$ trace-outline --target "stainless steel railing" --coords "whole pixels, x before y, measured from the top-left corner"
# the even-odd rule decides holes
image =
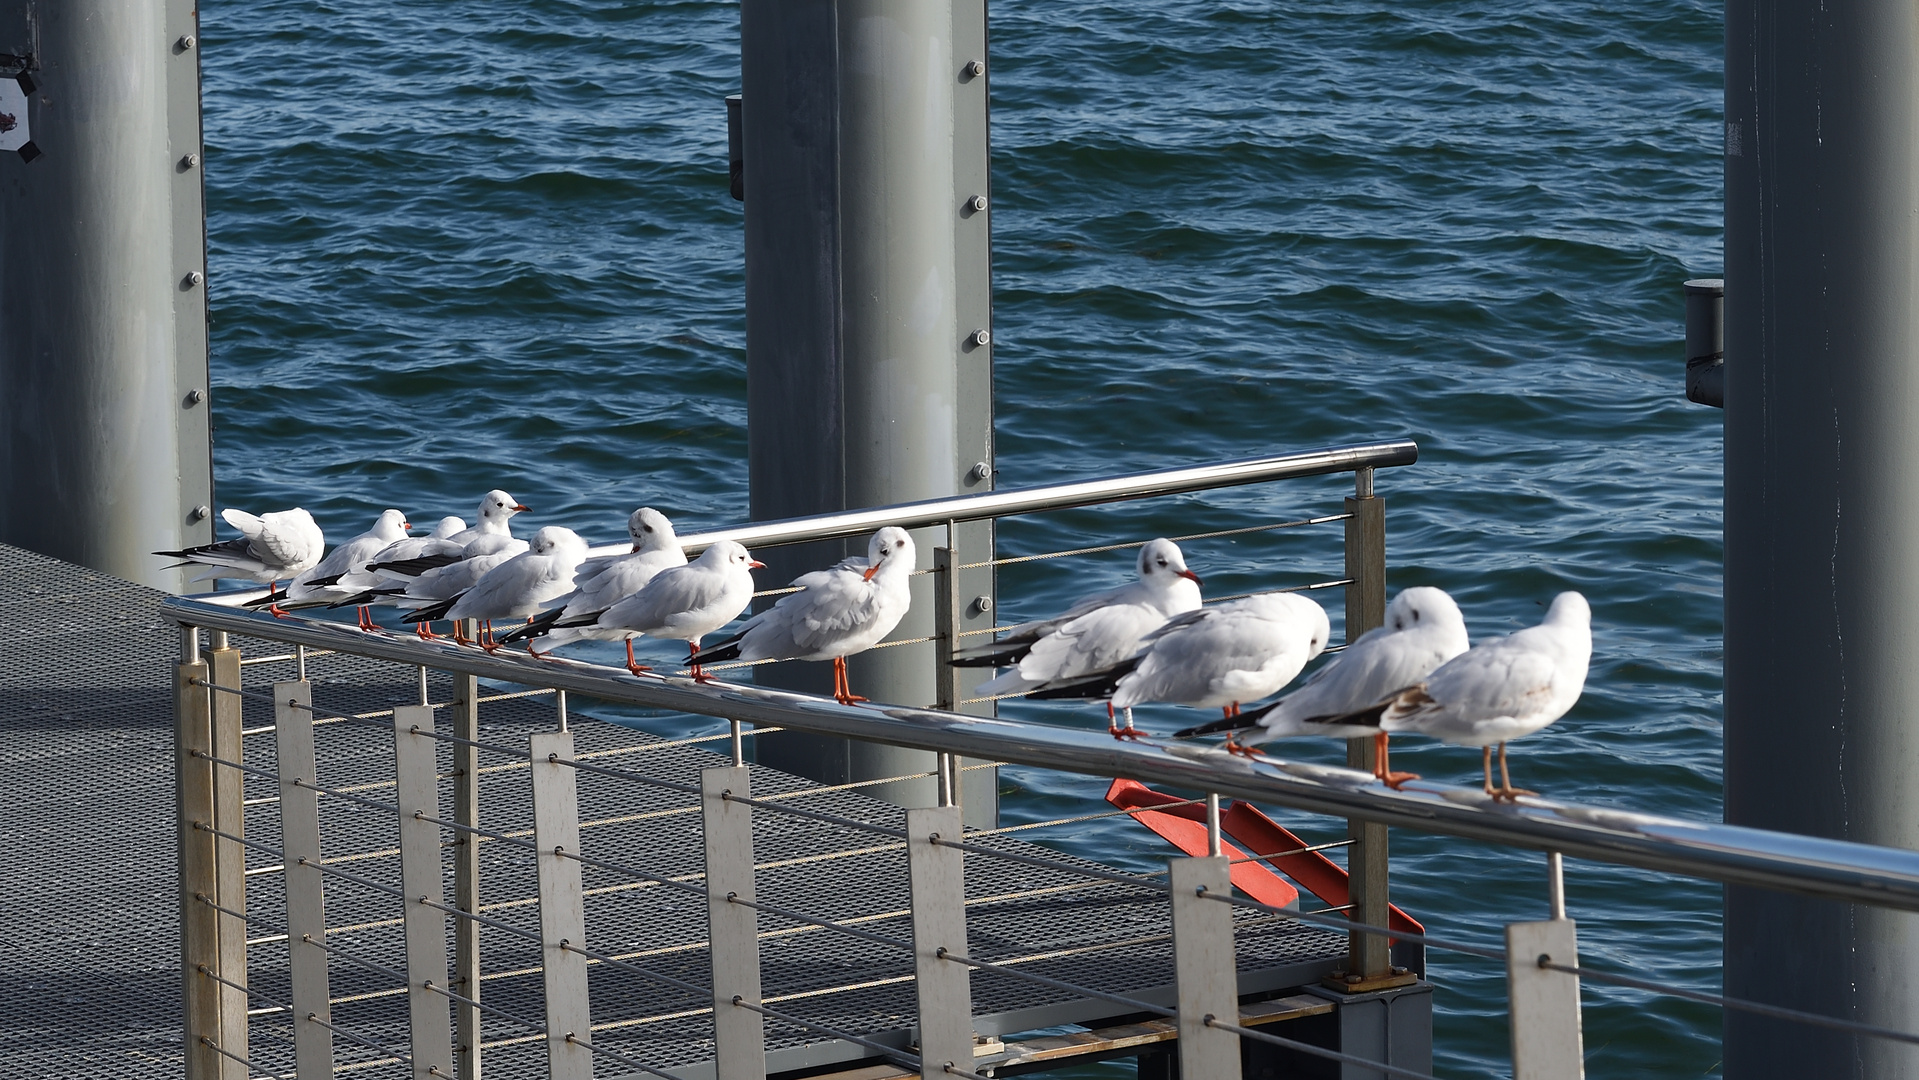
[[[367,635],[347,625],[295,622],[170,597],[162,608],[174,622],[517,684],[548,687],[591,698],[997,761],[1195,789],[1312,812],[1712,880],[1919,912],[1919,852],[1534,798],[1511,804],[1491,800],[1482,791],[1414,780],[1395,792],[1360,771],[1270,759],[1253,761],[1204,746],[1155,741],[1121,742],[1096,732],[892,705],[864,707],[773,689],[672,677],[644,678],[576,660],[549,661],[405,638]]]

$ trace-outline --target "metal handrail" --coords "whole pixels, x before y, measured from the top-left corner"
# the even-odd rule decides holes
[[[1491,801],[1480,790],[1413,781],[1397,792],[1354,770],[1273,760],[1254,762],[1203,746],[1121,743],[1102,733],[893,705],[843,706],[825,699],[768,688],[659,676],[635,677],[619,669],[573,661],[488,653],[443,642],[361,631],[347,624],[288,620],[177,597],[162,600],[162,614],[178,623],[526,685],[545,686],[609,701],[1099,776],[1121,776],[1326,814],[1700,878],[1919,912],[1919,852],[1532,798],[1513,805]]]
[[[1078,507],[1286,479],[1414,464],[1418,457],[1418,445],[1408,439],[1388,442],[1334,447],[1046,485],[932,499],[887,506],[736,525],[678,537],[682,549],[691,557],[720,540],[732,540],[747,546],[769,546],[861,535],[889,525],[911,528]],[[265,594],[265,590],[240,590],[201,596],[207,602],[234,606]],[[630,551],[627,542],[590,547],[589,556],[608,556]]]

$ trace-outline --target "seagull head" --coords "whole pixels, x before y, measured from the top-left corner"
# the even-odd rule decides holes
[[[411,527],[402,511],[395,509],[387,509],[381,514],[372,531],[376,537],[389,542],[402,538],[410,532]]]
[[[1589,627],[1591,620],[1591,611],[1589,603],[1583,595],[1576,591],[1565,591],[1555,597],[1543,621],[1546,624],[1565,625]]]
[[[437,538],[445,538],[463,531],[467,528],[465,521],[458,516],[450,515],[441,518],[431,531],[430,536]]]
[[[1187,567],[1181,551],[1173,541],[1163,538],[1159,538],[1148,542],[1142,548],[1136,564],[1141,581],[1156,584],[1163,588],[1171,587],[1176,579],[1185,579],[1196,585],[1202,584],[1201,579]]]
[[[575,532],[568,528],[557,526],[546,526],[537,531],[532,538],[530,549],[533,553],[541,555],[550,555],[571,547],[585,549],[585,541]]]
[[[904,528],[889,526],[877,531],[869,541],[868,566],[862,578],[869,581],[884,569],[896,574],[909,574],[914,568],[916,557],[916,547]]]
[[[649,507],[643,507],[634,511],[629,517],[627,525],[632,544],[632,552],[664,550],[677,545],[677,536],[670,520],[662,513]]]
[[[748,571],[752,569],[761,568],[764,564],[752,558],[748,550],[736,541],[719,540],[704,550],[695,564],[721,568],[730,571]]]
[[[527,511],[528,507],[520,503],[504,490],[494,489],[483,496],[477,512],[483,521],[503,523],[515,514]]]

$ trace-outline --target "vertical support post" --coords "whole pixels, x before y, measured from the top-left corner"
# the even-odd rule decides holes
[[[1725,5],[1724,192],[1724,381],[1724,820],[1731,824],[1903,849],[1919,849],[1919,752],[1910,705],[1919,695],[1908,613],[1919,604],[1919,564],[1909,543],[1919,512],[1919,487],[1907,475],[1919,454],[1919,310],[1913,303],[1913,269],[1919,258],[1919,6],[1904,0],[1743,0]],[[1919,1008],[1919,914],[1729,884],[1725,890],[1724,990],[1727,995],[1909,1031]],[[1722,1041],[1727,1080],[1833,1075],[1919,1077],[1919,1045],[1727,1010]]]
[[[1373,493],[1373,469],[1363,468],[1356,471],[1356,496],[1345,500],[1345,575],[1350,581],[1346,588],[1346,639],[1349,644],[1365,632],[1383,624],[1386,604],[1384,501]],[[1356,921],[1377,926],[1386,925],[1389,917],[1389,891],[1388,828],[1384,825],[1350,818],[1347,835],[1355,842],[1349,850],[1350,893]],[[1368,980],[1392,975],[1390,941],[1382,936],[1354,933],[1350,934],[1348,972]],[[1376,765],[1373,739],[1365,738],[1348,740],[1347,763],[1350,768],[1371,771]]]
[[[971,1071],[974,1041],[969,967],[940,957],[940,950],[967,957],[963,850],[934,844],[933,837],[960,838],[963,831],[962,812],[957,805],[907,810],[906,822],[922,1080],[946,1080],[945,1065]]]
[[[585,956],[564,946],[586,947],[581,874],[576,770],[566,763],[573,761],[573,735],[568,731],[533,733],[530,742],[546,1014],[549,1075],[553,1080],[592,1080],[591,1017]]]
[[[570,731],[566,692],[562,690],[555,690],[555,716],[558,731],[564,732]]]
[[[743,0],[740,11],[750,489],[752,518],[763,520],[991,490],[993,442],[988,120],[985,0]],[[831,784],[934,771],[931,753],[788,730],[759,738],[758,761]],[[850,660],[852,684],[875,701],[921,704],[938,701],[930,643],[864,653]],[[864,546],[857,541],[798,545],[768,553],[769,575],[785,580]],[[935,579],[915,577],[911,608],[895,632],[898,637],[933,636]],[[782,665],[756,670],[761,684],[821,692],[827,675],[822,665]],[[919,779],[869,789],[868,794],[906,806],[934,803],[937,784]],[[994,813],[996,792],[983,769],[968,804],[981,819]],[[959,530],[968,551],[992,551],[991,525],[971,522]],[[991,596],[991,570],[968,571],[966,596]],[[938,542],[934,529],[914,533],[923,560]]]
[[[109,6],[0,1],[0,52],[26,58],[25,71],[37,86],[18,125],[43,154],[10,158],[8,183],[0,193],[0,324],[0,430],[7,433],[6,465],[0,472],[0,539],[152,586],[179,590],[186,578],[147,553],[208,542],[213,538],[204,237],[196,3],[184,0]]]
[[[704,769],[701,774],[701,800],[708,900],[716,1049],[715,1080],[765,1080],[763,1019],[757,1012],[734,1005],[735,998],[759,1006],[761,998],[757,914],[753,909],[729,902],[728,896],[751,901],[755,899],[751,806],[726,800],[725,794],[750,795],[749,770],[743,767]]]
[[[235,985],[220,985],[220,1046],[232,1054],[247,1058],[248,1037],[247,1024],[248,994],[241,987],[247,986],[247,924],[244,918],[215,912],[219,928],[219,975]],[[242,699],[238,694],[209,691],[212,755],[228,761],[243,762]],[[246,913],[246,848],[236,841],[216,838],[217,888],[213,898],[227,910]],[[215,825],[223,832],[244,837],[244,773],[223,765],[213,768]],[[230,646],[225,632],[215,632],[206,656],[211,684],[238,690],[241,683],[241,651]],[[232,1058],[221,1056],[220,1070],[223,1080],[247,1080],[246,1065]]]
[[[1542,967],[1542,961],[1577,967],[1576,927],[1574,921],[1561,919],[1507,925],[1506,936],[1511,1039],[1514,1080],[1584,1080],[1579,977]]]
[[[453,1068],[449,999],[434,990],[447,986],[446,915],[432,905],[444,902],[440,827],[420,815],[439,817],[436,759],[437,742],[427,734],[433,731],[433,709],[420,706],[400,706],[394,710],[396,783],[401,861],[413,1080],[430,1080],[450,1074]]]
[[[1204,891],[1220,896],[1231,896],[1229,860],[1222,856],[1169,859],[1173,931],[1177,985],[1179,1070],[1182,1080],[1237,1080],[1240,1075],[1240,1051],[1238,1035],[1204,1023],[1208,1017],[1238,1024],[1237,969],[1230,904],[1201,895]]]
[[[1563,858],[1559,851],[1548,852],[1548,893],[1551,918],[1555,920],[1563,920],[1567,918],[1563,870]]]
[[[478,747],[457,743],[452,744],[453,774],[453,821],[471,828],[480,826]],[[454,980],[460,994],[474,1003],[481,1000],[480,924],[470,919],[457,919],[454,926],[455,954]],[[474,915],[479,909],[480,854],[474,834],[462,833],[453,839],[455,896],[453,907],[462,912]],[[481,1035],[479,1006],[465,1002],[455,1002],[455,1054],[459,1080],[481,1080]],[[453,734],[458,738],[475,742],[479,737],[478,710],[479,687],[476,675],[454,674]]]
[[[334,1068],[327,952],[321,947],[325,941],[324,879],[319,867],[321,857],[317,791],[308,785],[317,782],[317,765],[313,738],[310,684],[302,680],[274,684],[276,756],[279,786],[290,981],[296,1073],[299,1077],[332,1077]]]
[[[1221,824],[1221,801],[1218,793],[1208,792],[1206,800],[1206,822],[1208,841],[1208,855],[1216,857],[1223,855],[1223,844]]]
[[[215,827],[214,768],[205,756],[213,753],[209,693],[203,684],[208,679],[208,663],[197,658],[177,665],[175,759],[184,1015],[183,1048],[186,1080],[217,1080],[221,1057],[210,1047],[220,1039],[221,985],[205,974],[219,969],[219,914],[204,901],[213,899],[219,889],[215,837],[204,829]],[[197,636],[188,653],[198,656]],[[198,634],[193,628],[182,628],[187,635]]]

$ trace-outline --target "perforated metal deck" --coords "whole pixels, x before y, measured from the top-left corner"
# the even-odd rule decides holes
[[[174,862],[171,675],[178,636],[156,613],[157,592],[21,550],[0,545],[0,744],[10,807],[0,816],[9,855],[0,866],[10,916],[0,934],[0,1076],[178,1076],[180,985]],[[975,957],[1150,1001],[1172,1003],[1169,915],[1161,894],[974,854],[966,859],[969,949]],[[761,900],[910,940],[904,849],[875,833],[757,811],[754,839]],[[911,956],[834,932],[761,915],[763,985],[768,1005],[894,1046],[909,1046],[914,1015]],[[708,984],[704,904],[698,897],[587,866],[587,945],[696,986]],[[584,771],[577,777],[586,854],[697,883],[702,866],[699,816],[689,797]],[[590,971],[596,1043],[694,1080],[710,1075],[711,1029],[705,1000],[604,964]],[[499,930],[484,930],[482,1000],[501,1011],[484,1023],[484,1068],[497,1078],[544,1075],[541,1038],[507,1017],[543,1018],[537,946]],[[1239,909],[1238,953],[1243,992],[1306,985],[1344,960],[1345,937]],[[1105,1020],[1124,1008],[983,971],[973,974],[976,1027],[986,1035]],[[322,798],[322,848],[328,862],[397,887],[397,827],[390,813]],[[326,889],[330,944],[391,968],[405,968],[397,900],[333,879]],[[316,705],[326,712],[362,712],[418,701],[415,669],[329,655],[308,661]],[[578,716],[574,728],[581,758],[688,784],[722,759],[700,747],[657,748],[657,737]],[[371,724],[334,722],[315,728],[322,783],[383,799],[391,789],[391,736]],[[406,1000],[390,979],[337,960],[331,970],[335,1024],[397,1049],[406,1046]],[[483,841],[483,913],[537,931],[531,853]],[[482,754],[481,825],[501,831],[531,829],[530,784],[524,763]],[[869,1049],[768,1022],[770,1071],[872,1057]],[[553,724],[551,699],[534,696],[483,705],[481,739],[510,746]],[[806,808],[897,827],[902,811],[853,791],[820,791],[792,800]],[[287,999],[284,945],[257,943],[249,959],[256,1010]],[[263,872],[249,877],[250,937],[280,932],[281,876]],[[265,1070],[291,1072],[291,1051],[263,1033],[288,1030],[285,1016],[256,1015],[251,1056]],[[403,1076],[405,1067],[346,1040],[335,1040],[342,1075]],[[811,789],[811,781],[754,766],[755,795]],[[248,838],[278,844],[277,806],[248,807]],[[246,667],[249,689],[294,676],[288,661]],[[1005,836],[978,842],[1071,863],[1072,857]],[[272,736],[247,738],[247,763],[273,770]],[[265,702],[245,700],[247,726],[273,722]],[[286,652],[283,647],[239,640],[248,657]],[[248,780],[249,799],[275,794],[267,780]],[[596,1071],[604,1077],[629,1071],[608,1059]],[[433,701],[451,696],[446,680],[433,680]],[[255,851],[250,870],[274,863]]]

